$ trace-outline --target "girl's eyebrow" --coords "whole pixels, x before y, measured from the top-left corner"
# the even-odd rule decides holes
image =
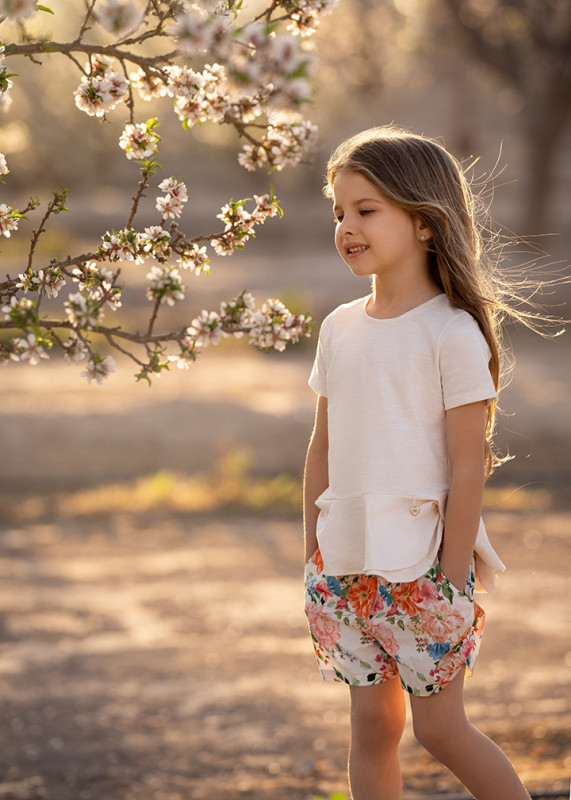
[[[353,205],[357,206],[358,205],[362,203],[368,202],[372,202],[381,203],[382,201],[378,198],[362,198],[353,202]],[[333,209],[334,212],[338,210],[339,210],[340,206],[336,205],[335,205]]]

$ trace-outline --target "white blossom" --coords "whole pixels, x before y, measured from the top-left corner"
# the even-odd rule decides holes
[[[133,124],[127,124],[124,129],[119,140],[119,146],[125,150],[126,157],[131,160],[148,158],[156,151],[158,142],[160,137],[153,130],[154,125],[149,122]]]
[[[337,4],[338,0],[297,0],[297,8],[291,15],[292,22],[288,25],[288,30],[295,35],[304,36],[309,36],[313,34],[318,26],[321,13],[330,13]]]
[[[0,175],[6,174],[10,173],[8,168],[6,159],[4,155],[5,154],[0,153]]]
[[[69,364],[74,363],[76,364],[85,359],[88,352],[87,346],[85,344],[78,336],[75,331],[72,331],[67,341],[63,343],[64,353],[64,360]]]
[[[178,270],[174,267],[167,265],[153,267],[146,277],[152,283],[147,289],[147,299],[152,300],[159,298],[170,306],[174,306],[176,302],[180,301],[184,299],[184,287]]]
[[[11,320],[22,326],[34,321],[35,311],[35,304],[31,299],[25,298],[17,298],[14,294],[7,304],[2,307],[2,311],[5,315],[5,320]]]
[[[88,360],[87,369],[81,372],[81,376],[86,378],[90,384],[94,379],[97,383],[97,385],[101,385],[103,380],[111,373],[115,371],[115,360],[110,356],[102,357],[97,353]]]
[[[199,275],[203,273],[209,274],[210,270],[209,264],[211,259],[207,256],[206,246],[200,247],[196,244],[192,244],[190,248],[186,249],[183,255],[181,255],[177,262],[180,267],[184,269],[190,269],[195,275]]]
[[[99,322],[103,314],[98,298],[88,297],[81,293],[76,293],[69,296],[67,300],[64,304],[64,308],[67,317],[74,327],[95,327]]]
[[[197,344],[196,340],[191,336],[186,336],[179,342],[180,348],[179,353],[170,355],[168,357],[169,362],[175,362],[179,369],[189,369],[192,363],[196,362],[201,352],[200,348]]]
[[[2,202],[0,205],[0,234],[4,235],[6,238],[10,238],[11,232],[17,230],[19,221],[19,217],[15,214],[14,210]]]
[[[18,276],[20,280],[17,284],[17,287],[22,289],[26,293],[29,291],[37,291],[43,288],[47,296],[56,298],[59,292],[66,282],[63,273],[57,268],[49,268],[45,270],[40,270],[36,273],[30,272],[23,273]]]
[[[199,347],[205,347],[218,344],[222,339],[227,337],[226,332],[222,329],[220,315],[213,311],[209,311],[203,310],[199,316],[193,320],[187,329],[187,333],[193,338]]]
[[[165,196],[156,198],[156,208],[162,214],[163,218],[176,218],[180,216],[182,212],[182,206],[188,199],[187,187],[183,181],[171,177],[163,180],[159,185],[159,188],[166,192]]]
[[[137,231],[130,229],[122,229],[121,231],[106,232],[102,238],[103,243],[100,249],[102,254],[106,256],[111,261],[135,261],[135,263],[142,263],[144,259],[139,247],[141,239],[140,235]]]
[[[140,246],[144,252],[154,255],[156,257],[163,257],[169,254],[170,250],[170,233],[160,226],[151,226],[144,229],[144,231],[140,236]]]
[[[12,20],[21,20],[34,14],[37,10],[37,5],[36,0],[0,0],[0,17],[6,17]]]
[[[37,365],[41,359],[48,359],[49,357],[47,353],[34,333],[30,333],[24,338],[17,338],[12,341],[19,359],[23,361],[28,360],[31,365]]]
[[[108,31],[117,35],[137,29],[143,21],[143,14],[131,0],[107,0],[107,4],[103,6],[98,6],[96,12],[96,17],[99,23]]]
[[[167,32],[176,39],[181,50],[190,55],[209,50],[213,42],[213,37],[208,17],[203,13],[195,11],[181,14],[177,16],[175,23],[167,27]]]
[[[91,116],[102,116],[109,111],[113,110],[118,103],[124,100],[127,90],[127,80],[119,73],[107,70],[103,77],[92,76],[88,77],[83,76],[81,84],[74,93],[75,103],[78,108]]]
[[[163,79],[150,73],[146,72],[140,67],[139,70],[130,74],[129,77],[132,87],[137,89],[141,98],[145,101],[149,101],[156,97],[161,97],[167,95],[167,87]]]

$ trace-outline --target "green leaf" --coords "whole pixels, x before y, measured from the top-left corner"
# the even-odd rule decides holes
[[[54,15],[54,11],[51,9],[45,6],[41,5],[37,5],[36,7],[38,10],[46,12],[51,14]]]
[[[454,594],[452,589],[449,583],[444,583],[441,589],[442,593],[447,600],[451,603],[453,602],[454,598]]]

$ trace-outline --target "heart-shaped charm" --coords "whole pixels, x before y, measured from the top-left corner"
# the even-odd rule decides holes
[[[409,511],[412,516],[416,517],[420,512],[420,508],[418,505],[414,505],[410,507],[409,506]]]

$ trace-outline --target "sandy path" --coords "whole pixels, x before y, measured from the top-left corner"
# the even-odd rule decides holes
[[[3,726],[0,736],[0,798],[67,800],[212,800],[243,798],[251,800],[307,800],[317,794],[344,789],[347,712],[345,687],[323,683],[317,673],[303,615],[300,576],[301,551],[298,522],[253,518],[214,518],[168,515],[124,515],[3,526],[2,545],[0,688]],[[566,633],[569,629],[568,522],[564,514],[489,514],[489,528],[503,558],[511,565],[494,598],[485,598],[489,621],[476,676],[467,684],[468,704],[473,720],[503,745],[532,789],[562,788],[571,769],[568,688],[571,654]],[[415,744],[408,724],[403,745],[407,798],[458,788],[456,782]]]

